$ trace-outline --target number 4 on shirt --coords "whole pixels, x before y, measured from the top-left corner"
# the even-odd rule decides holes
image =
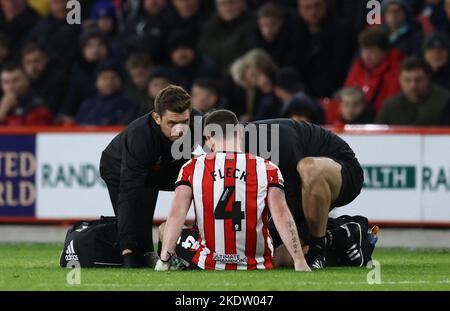
[[[241,231],[242,225],[242,220],[245,219],[245,213],[241,209],[241,202],[237,201],[232,201],[232,211],[226,211],[226,207],[232,195],[236,188],[232,186],[226,186],[215,209],[214,215],[215,219],[232,219],[233,229],[235,231]]]

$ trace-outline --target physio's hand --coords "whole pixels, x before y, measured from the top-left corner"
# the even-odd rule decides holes
[[[308,265],[304,259],[303,261],[295,262],[294,266],[295,270],[296,271],[311,272],[311,270],[309,266]]]

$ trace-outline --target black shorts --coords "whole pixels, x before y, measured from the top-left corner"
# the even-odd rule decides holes
[[[340,160],[332,159],[341,165],[341,171],[342,183],[340,192],[337,199],[333,202],[330,210],[336,207],[339,207],[347,205],[353,201],[360,193],[363,186],[364,181],[364,177],[363,170],[357,159],[353,157],[353,159]]]
[[[330,211],[337,207],[345,206],[350,203],[360,194],[364,180],[363,171],[358,161],[355,159],[332,159],[341,165],[341,175],[342,181],[340,193],[335,201],[330,205]],[[310,232],[302,209],[301,208],[301,193],[298,195],[291,195],[286,197],[287,202],[297,226],[297,229],[301,238],[306,241],[310,238]],[[281,239],[276,229],[272,219],[270,219],[268,226],[273,242],[275,248],[282,244]],[[289,184],[289,180],[285,178],[285,184]]]

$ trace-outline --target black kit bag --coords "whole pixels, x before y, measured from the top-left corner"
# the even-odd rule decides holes
[[[345,215],[335,218],[329,218],[327,226],[327,237],[332,240],[334,236],[338,236],[336,233],[340,231],[340,236],[345,238],[344,240],[338,241],[334,241],[331,246],[327,246],[327,266],[366,266],[371,262],[374,249],[378,238],[376,234],[379,230],[378,226],[370,226],[367,218],[363,216],[352,216]],[[356,229],[356,231],[351,233],[349,228]],[[349,236],[348,237],[341,232],[348,232]],[[351,258],[352,255],[358,256],[358,258]],[[355,232],[360,233],[355,235]]]
[[[118,267],[122,266],[122,262],[121,253],[117,241],[118,232],[117,227],[117,221],[116,217],[102,217],[98,220],[90,221],[81,221],[77,223],[71,228],[67,232],[63,249],[60,258],[60,266],[65,268],[71,260],[78,262],[80,267]]]

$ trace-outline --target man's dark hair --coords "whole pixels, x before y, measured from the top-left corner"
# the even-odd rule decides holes
[[[428,64],[422,59],[414,56],[413,56],[406,58],[402,63],[400,68],[401,72],[406,71],[410,71],[419,69],[424,71],[429,78],[432,74],[432,70]]]
[[[284,20],[286,15],[286,12],[284,8],[273,1],[266,3],[259,8],[257,12],[257,17],[258,19],[265,18],[270,18],[278,20]]]
[[[21,51],[21,56],[22,58],[26,56],[31,53],[38,51],[42,53],[46,54],[43,48],[38,44],[34,42],[30,42],[23,47]]]
[[[213,80],[206,78],[200,78],[196,80],[195,80],[193,84],[195,86],[205,89],[219,97],[220,95],[220,88],[218,84],[215,80]]]
[[[9,72],[17,70],[19,70],[23,72],[23,69],[20,63],[13,61],[15,62],[9,62],[1,66],[1,72]]]
[[[228,124],[229,125],[235,126],[239,124],[239,121],[236,115],[236,114],[229,110],[224,109],[220,109],[212,112],[208,114],[204,117],[204,125],[205,129],[208,125],[214,124],[220,127],[222,131],[222,133],[226,135],[228,134],[226,130]]]
[[[382,28],[378,27],[371,27],[361,32],[361,33],[358,38],[359,47],[364,48],[377,47],[386,52],[389,48],[389,40],[388,36]]]
[[[168,110],[177,113],[181,113],[191,108],[191,97],[182,87],[174,85],[170,85],[165,88],[156,96],[154,104],[155,112],[161,116]]]

